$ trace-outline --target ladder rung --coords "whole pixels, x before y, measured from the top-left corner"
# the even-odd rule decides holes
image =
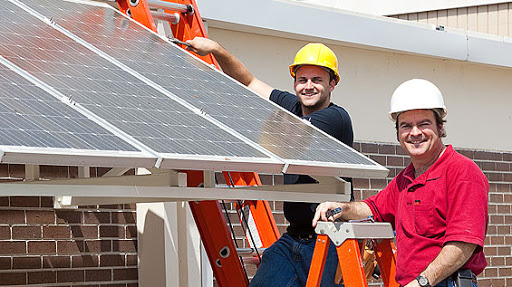
[[[179,22],[180,18],[180,15],[177,13],[171,14],[163,12],[151,11],[151,15],[156,19],[165,21],[169,22],[174,25],[175,25]]]
[[[256,250],[253,248],[237,248],[236,250],[238,255],[248,255],[257,256]],[[257,249],[260,255],[261,254],[266,250],[265,249],[267,248],[259,248]]]
[[[242,258],[245,265],[246,264],[252,264],[257,265],[255,264],[260,264],[260,259],[259,261],[258,257],[244,257]]]
[[[192,5],[188,5],[170,2],[158,0],[147,0],[148,5],[153,8],[158,8],[176,11],[178,12],[185,13],[193,14],[194,13],[194,9]]]

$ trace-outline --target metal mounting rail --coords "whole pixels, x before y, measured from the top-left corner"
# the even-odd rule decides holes
[[[147,4],[152,8],[157,8],[176,11],[178,12],[192,14],[194,13],[194,9],[192,5],[181,4],[158,0],[147,0]]]

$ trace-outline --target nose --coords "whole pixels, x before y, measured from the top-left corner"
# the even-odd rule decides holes
[[[307,83],[306,81],[306,85],[305,88],[308,89],[313,89],[313,84],[311,79],[308,79]]]
[[[417,127],[419,126],[414,125],[411,130],[410,132],[411,136],[417,136],[422,134],[422,131]]]

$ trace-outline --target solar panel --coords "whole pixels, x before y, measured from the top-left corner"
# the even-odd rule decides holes
[[[3,153],[2,162],[10,162],[12,158],[24,154],[29,155],[23,159],[28,163],[37,163],[41,158],[45,159],[45,164],[76,164],[86,158],[90,162],[99,165],[106,160],[98,158],[108,157],[110,161],[116,161],[125,165],[127,161],[136,162],[143,165],[154,165],[156,158],[144,153],[86,117],[7,67],[3,58],[0,68],[0,149]],[[116,151],[118,157],[113,160],[112,151]],[[107,166],[117,165],[111,163]],[[38,153],[44,153],[38,157]]]
[[[277,163],[276,156],[286,163],[289,172],[309,174],[361,175],[361,171],[371,174],[382,176],[387,172],[384,168],[260,96],[174,45],[149,31],[112,8],[104,5],[51,0],[13,0],[14,3],[23,3],[57,24],[53,27],[42,25],[40,20],[19,18],[9,15],[5,22],[24,23],[23,36],[18,39],[19,43],[10,43],[9,49],[15,51],[10,60],[66,95],[70,96],[88,110],[158,152],[192,155],[228,156],[234,159],[241,157],[250,158],[259,163],[270,162]],[[0,37],[7,37],[8,29]],[[40,32],[33,33],[34,29],[45,30]],[[60,31],[70,37],[62,37]],[[25,41],[33,43],[25,46]],[[199,110],[202,116],[196,117]]]
[[[67,36],[17,7],[12,7],[12,13],[8,13],[2,24],[15,23],[17,32],[1,31],[0,35],[8,39],[5,45],[5,58],[80,105],[156,152],[161,153],[178,155],[178,159],[185,160],[184,156],[198,156],[205,161],[207,156],[213,157],[215,161],[225,161],[231,158],[235,161],[277,163],[267,155],[205,119],[192,110],[187,108],[138,79]],[[279,163],[270,169],[275,172],[281,171],[283,163]],[[174,157],[163,155],[164,159]]]

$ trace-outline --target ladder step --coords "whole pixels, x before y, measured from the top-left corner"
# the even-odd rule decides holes
[[[242,255],[257,256],[256,250],[253,248],[237,248],[236,250],[238,255]],[[260,255],[267,249],[265,248],[258,248],[257,250]]]
[[[170,2],[158,0],[147,0],[147,4],[152,8],[157,8],[171,10],[183,13],[193,14],[194,13],[194,9],[192,5],[188,5]]]

